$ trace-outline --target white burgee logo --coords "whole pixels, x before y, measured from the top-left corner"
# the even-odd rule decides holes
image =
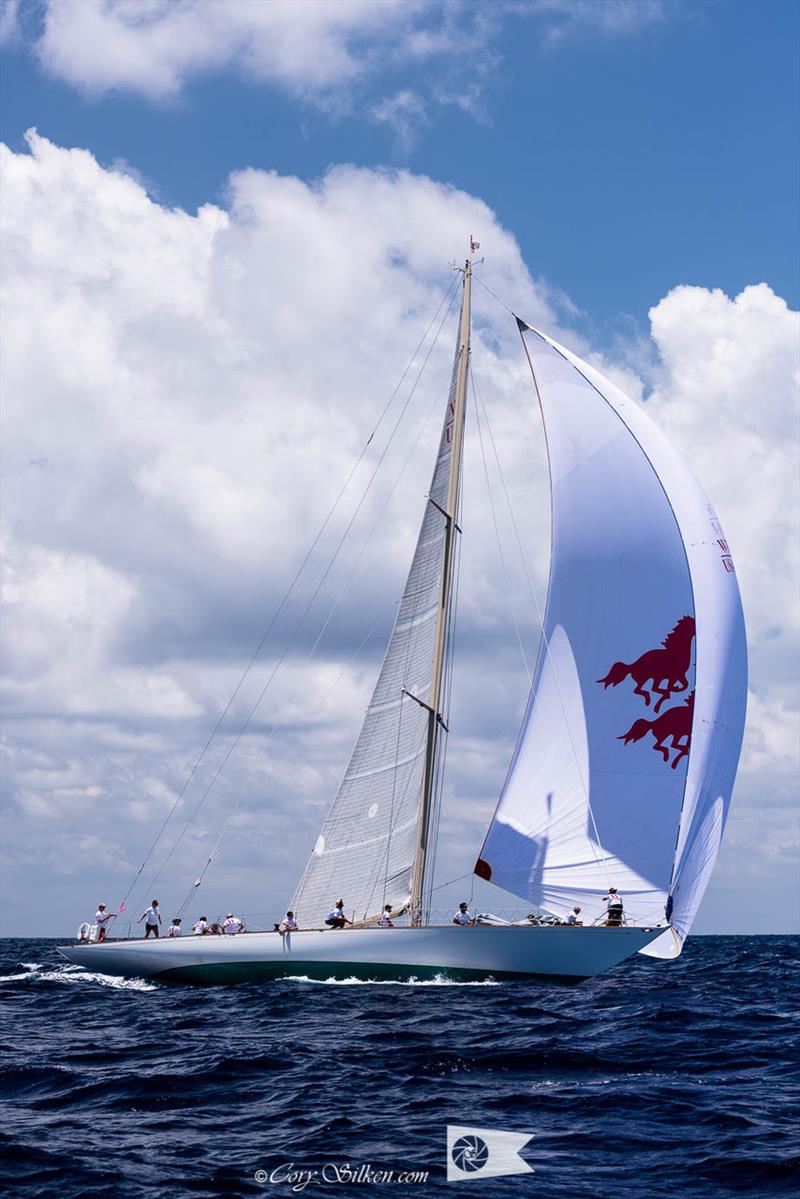
[[[447,1126],[447,1181],[461,1181],[521,1173],[533,1172],[533,1168],[519,1156],[519,1152],[532,1138],[532,1134],[483,1128],[459,1126]]]

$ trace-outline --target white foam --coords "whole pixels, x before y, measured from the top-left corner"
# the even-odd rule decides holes
[[[422,980],[412,976],[405,980],[392,980],[362,979],[354,977],[349,977],[345,979],[330,978],[326,979],[314,979],[307,976],[287,976],[280,981],[286,981],[319,985],[346,986],[374,986],[429,987],[451,986],[462,987],[491,987],[503,985],[497,981],[492,979],[473,981],[461,981],[448,978],[442,975],[437,975],[432,979]]]
[[[40,963],[27,963],[21,963],[28,973],[0,976],[0,983],[27,981],[42,981],[72,984],[79,983],[90,983],[117,989],[140,991],[153,991],[159,988],[141,978],[125,978],[86,971],[82,966],[70,965],[49,968]]]

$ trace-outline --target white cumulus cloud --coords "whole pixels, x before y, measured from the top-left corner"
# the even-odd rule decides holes
[[[50,72],[88,91],[102,92],[112,88],[133,89],[159,99],[175,95],[191,76],[228,67],[257,80],[273,83],[296,93],[312,93],[344,86],[373,66],[376,60],[394,57],[396,45],[408,37],[414,57],[434,52],[413,35],[436,7],[427,0],[338,0],[333,4],[327,0],[272,0],[268,3],[255,3],[250,0],[83,0],[78,4],[48,0],[43,31],[36,48],[41,63]]]
[[[184,0],[44,0],[39,31],[25,36],[45,71],[96,97],[112,90],[134,91],[157,101],[173,99],[195,78],[222,70],[283,90],[292,96],[342,106],[354,85],[363,80],[382,92],[387,78],[399,82],[404,71],[412,70],[418,83],[422,68],[433,67],[425,86],[437,103],[455,103],[471,113],[482,114],[484,76],[497,69],[501,60],[494,47],[507,22],[515,22],[532,46],[554,44],[585,31],[607,35],[629,34],[665,15],[662,0],[531,0],[523,4],[505,0]],[[0,29],[8,38],[21,36],[16,0],[5,0]],[[393,90],[396,110],[399,96],[411,90],[408,81]]]
[[[229,905],[233,877],[239,903],[266,918],[289,894],[359,723],[416,533],[452,358],[453,312],[417,389],[411,387],[425,352],[420,351],[360,463],[366,439],[452,281],[470,231],[481,239],[486,283],[513,308],[586,355],[593,351],[560,324],[549,293],[532,283],[513,238],[480,199],[411,173],[335,167],[314,183],[251,169],[232,176],[225,206],[206,205],[193,214],[157,205],[132,176],[103,168],[87,151],[61,148],[32,133],[27,154],[2,150],[5,596],[5,777],[9,792],[4,883],[25,901],[28,879],[36,877],[42,909],[84,915],[102,892],[123,890],[165,816],[350,469],[352,484],[224,724],[224,733],[180,802],[170,834],[189,826],[160,881],[166,903],[192,880],[241,791],[243,798],[208,884],[208,907]],[[771,848],[750,848],[747,869],[767,878],[784,859],[782,834],[791,802],[797,693],[789,668],[797,634],[790,611],[797,496],[790,460],[797,317],[763,284],[734,299],[698,288],[677,288],[652,310],[655,368],[644,382],[611,365],[633,393],[641,390],[714,499],[732,543],[747,609],[755,699],[722,879],[742,868],[742,829],[768,806]],[[499,568],[475,435],[467,447],[460,644],[447,803],[458,804],[459,830],[450,856],[458,874],[470,863],[505,769],[528,685],[511,619],[515,611],[529,647],[537,638],[521,568],[507,540],[508,586]],[[544,454],[513,320],[476,285],[474,361],[540,591],[546,579],[548,519]],[[201,809],[197,809],[245,716],[269,677],[383,450],[386,459],[347,543],[242,740]],[[314,635],[341,595],[316,655],[308,661]],[[407,398],[409,407],[389,448],[387,435]]]
[[[532,285],[514,243],[482,201],[409,173],[334,168],[315,185],[251,169],[232,178],[227,209],[207,205],[194,215],[155,204],[133,177],[102,168],[87,151],[62,149],[31,133],[28,153],[3,152],[4,479],[7,778],[12,781],[22,823],[12,825],[9,878],[69,834],[71,811],[137,856],[149,832],[140,818],[161,821],[291,577],[454,277],[448,261],[463,255],[469,230],[483,231],[493,244],[493,285],[544,322],[553,316]],[[345,597],[299,690],[290,674],[277,676],[229,773],[208,825],[196,819],[186,840],[186,869],[195,872],[194,841],[217,832],[222,812],[254,765],[258,778],[247,804],[313,802],[296,825],[300,843],[332,788],[363,704],[415,532],[451,360],[452,314],[355,529],[360,571],[346,588],[358,556],[347,547],[312,613],[316,627],[343,587]],[[421,350],[323,542],[329,552],[350,517],[425,354]],[[284,618],[225,726],[234,730],[268,678],[289,630]],[[477,309],[493,339],[511,344],[511,322],[496,330],[496,304],[485,293]],[[362,603],[382,612],[381,626],[360,654]],[[46,845],[22,834],[25,820],[48,815]],[[287,664],[299,671],[312,634],[302,629]],[[187,815],[220,763],[223,747],[180,814]],[[388,491],[419,434],[423,451],[411,459],[399,488]],[[295,597],[305,603],[319,574],[316,562]],[[263,748],[276,717],[285,728],[269,753]],[[377,535],[366,538],[384,504],[386,514]],[[152,790],[153,777],[166,780],[163,793]]]

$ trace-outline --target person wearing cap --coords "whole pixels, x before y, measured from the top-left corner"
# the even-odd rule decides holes
[[[182,929],[181,927],[182,921],[180,917],[175,917],[173,920],[168,930],[167,936],[171,938],[182,936]]]
[[[394,927],[394,923],[391,919],[391,904],[386,904],[379,920],[379,927]]]
[[[607,906],[607,915],[605,927],[618,927],[622,925],[623,911],[623,900],[616,887],[609,887],[608,892],[603,899]]]
[[[578,918],[581,912],[581,908],[579,906],[575,906],[566,918],[567,925],[583,927],[583,921]]]
[[[458,911],[453,918],[453,923],[457,925],[464,926],[475,924],[475,920],[468,909],[468,904],[465,902],[460,902]]]
[[[294,916],[293,911],[288,910],[283,920],[278,927],[278,931],[282,934],[298,930],[298,924]]]
[[[153,899],[150,907],[142,915],[136,923],[145,921],[145,939],[148,939],[151,934],[158,940],[161,922],[161,916],[157,899]]]
[[[227,916],[223,926],[225,935],[235,935],[242,931],[244,927],[244,921],[230,912]]]
[[[333,909],[326,915],[325,922],[327,927],[339,929],[343,928],[348,924],[353,924],[346,916],[344,910],[344,903],[343,899],[337,900]]]
[[[106,939],[109,924],[111,919],[115,918],[115,914],[108,912],[106,903],[99,903],[98,908],[94,919],[97,926],[97,942],[100,943]]]

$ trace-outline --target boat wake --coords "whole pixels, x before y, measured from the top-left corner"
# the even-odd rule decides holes
[[[35,963],[20,963],[23,973],[0,975],[0,984],[27,982],[50,982],[62,984],[91,984],[125,990],[142,992],[158,990],[157,986],[140,978],[122,978],[89,971],[80,966],[72,965],[49,967]]]
[[[443,975],[437,975],[431,979],[419,979],[412,975],[408,979],[399,980],[364,979],[353,977],[349,977],[345,979],[330,978],[326,979],[317,979],[301,975],[285,977],[282,981],[289,982],[328,986],[353,986],[410,987],[500,987],[501,983],[494,979],[464,981],[448,978]]]

